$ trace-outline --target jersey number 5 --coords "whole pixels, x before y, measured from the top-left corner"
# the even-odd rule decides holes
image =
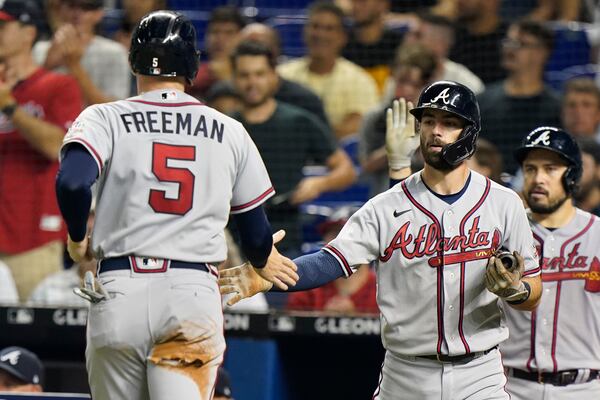
[[[159,181],[164,182],[173,182],[179,185],[177,196],[176,198],[166,198],[166,191],[162,190],[150,189],[149,203],[154,212],[170,214],[184,215],[191,210],[193,202],[194,184],[195,178],[192,172],[188,168],[174,167],[168,165],[169,160],[174,160],[195,161],[196,157],[196,150],[195,146],[182,146],[159,143],[153,143],[152,157],[152,171]]]

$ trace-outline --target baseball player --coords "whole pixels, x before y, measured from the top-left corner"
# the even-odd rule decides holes
[[[577,144],[572,137],[563,130],[551,127],[540,127],[530,133],[515,154],[523,172],[524,181],[523,194],[529,208],[530,224],[541,261],[543,288],[543,296],[539,307],[531,313],[519,313],[507,308],[506,315],[511,337],[501,345],[504,364],[508,369],[508,390],[514,400],[600,399],[600,250],[598,244],[600,233],[600,220],[593,215],[574,206],[572,199],[582,173],[582,158]]]
[[[342,275],[350,276],[358,265],[375,261],[378,287],[377,299],[381,314],[383,344],[387,351],[374,399],[509,399],[504,387],[506,380],[497,345],[509,336],[498,303],[502,297],[515,309],[532,310],[537,305],[541,291],[538,262],[525,211],[517,194],[468,169],[465,162],[473,153],[480,128],[479,109],[474,94],[464,86],[450,81],[439,81],[423,89],[416,108],[397,101],[387,115],[387,145],[392,177],[403,178],[409,174],[410,156],[419,144],[425,161],[425,169],[409,176],[394,187],[370,200],[352,216],[336,238],[317,253],[295,259],[300,278],[293,290],[312,288]],[[246,266],[223,271],[220,282],[222,293],[236,293],[232,302],[249,294],[247,280],[265,289],[271,286]],[[515,252],[516,268],[508,270],[495,254],[502,246]],[[417,122],[419,135],[415,135],[415,118]]]
[[[88,319],[86,361],[92,396],[98,399],[208,399],[212,397],[217,370],[224,353],[223,319],[215,265],[226,258],[224,230],[231,210],[242,234],[242,248],[262,276],[284,290],[297,279],[293,263],[282,258],[267,260],[273,241],[269,224],[260,205],[274,193],[266,169],[253,142],[240,123],[206,106],[184,93],[184,85],[192,81],[199,66],[195,29],[191,22],[180,14],[168,11],[156,11],[144,17],[133,32],[129,63],[136,76],[140,95],[129,99],[89,107],[77,118],[64,140],[61,165],[56,184],[59,204],[69,230],[68,251],[76,262],[95,256],[99,261],[97,283],[90,274],[79,293],[92,301]],[[98,183],[96,218],[90,245],[85,226],[91,201],[91,185]]]

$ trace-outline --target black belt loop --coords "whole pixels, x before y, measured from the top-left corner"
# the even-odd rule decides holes
[[[576,369],[560,371],[555,373],[551,372],[545,372],[535,371],[531,372],[513,368],[510,368],[511,375],[516,378],[531,381],[537,382],[541,384],[551,384],[555,386],[565,386],[576,383],[579,375],[580,371],[590,371],[588,379],[577,383],[586,383],[599,378],[600,374],[600,370],[585,370],[587,369],[580,370]]]
[[[123,257],[118,257],[103,259],[98,262],[98,274],[109,271],[124,270],[130,270],[140,273],[146,273],[150,274],[155,273],[166,272],[167,269],[162,269],[141,271],[139,270],[135,271],[134,265],[135,261],[134,256],[121,256]],[[188,262],[175,260],[163,260],[169,268],[180,269],[193,269],[215,274],[211,269],[207,263]],[[140,258],[144,257],[137,257]]]

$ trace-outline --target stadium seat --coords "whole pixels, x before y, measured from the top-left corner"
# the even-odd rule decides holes
[[[278,33],[281,39],[282,49],[282,54],[289,57],[300,57],[305,55],[306,51],[302,36],[303,27],[306,21],[306,17],[301,15],[299,16],[281,16],[268,19],[264,22],[275,29]]]
[[[568,72],[568,68],[584,66],[590,64],[591,48],[588,38],[587,29],[590,27],[586,24],[572,22],[567,24],[554,22],[549,24],[555,33],[555,42],[554,49],[546,65],[545,74],[545,78],[546,82],[559,91],[566,77],[572,76],[572,72]]]

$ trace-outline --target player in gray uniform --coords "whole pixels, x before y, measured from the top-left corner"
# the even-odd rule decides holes
[[[300,278],[293,290],[305,290],[341,275],[350,276],[358,265],[375,261],[378,287],[377,300],[381,313],[383,345],[387,350],[375,399],[509,399],[504,387],[506,380],[497,345],[509,336],[498,303],[500,297],[510,301],[511,306],[521,310],[531,310],[538,304],[541,288],[538,261],[524,208],[517,194],[468,169],[465,162],[473,153],[480,128],[479,109],[474,95],[468,88],[454,82],[439,81],[423,89],[416,109],[402,101],[395,103],[394,110],[388,111],[387,145],[393,178],[407,178],[387,191],[371,199],[351,217],[337,237],[317,253],[295,259]],[[234,300],[252,294],[242,282],[262,280],[257,274],[242,274],[248,266],[223,271],[219,282],[223,293],[236,292]],[[514,251],[518,266],[514,270],[508,271],[494,254],[502,247]],[[410,176],[410,157],[420,142],[426,168]],[[419,134],[415,134],[415,117]]]
[[[240,123],[206,106],[184,93],[184,84],[192,81],[199,66],[195,29],[191,22],[180,14],[168,11],[157,11],[143,17],[133,34],[129,62],[137,77],[139,97],[89,107],[75,120],[64,141],[61,166],[57,179],[57,197],[69,230],[68,251],[76,262],[93,255],[98,259],[98,283],[91,275],[86,277],[86,286],[78,292],[92,301],[88,319],[86,360],[91,391],[94,398],[115,400],[170,399],[210,399],[225,347],[222,312],[215,265],[227,258],[224,229],[231,211],[242,235],[242,248],[261,276],[283,288],[297,280],[294,264],[280,256],[267,260],[274,240],[261,204],[275,193],[256,147]],[[84,228],[91,202],[91,186],[96,180],[98,187],[96,219],[90,244]]]
[[[539,306],[533,313],[519,313],[507,308],[506,314],[511,337],[501,345],[504,364],[508,369],[508,390],[514,400],[528,400],[600,399],[600,246],[600,221],[596,216],[574,207],[572,197],[582,173],[582,161],[580,151],[574,139],[563,130],[551,127],[540,127],[530,133],[515,154],[523,172],[524,181],[523,194],[529,208],[530,223],[541,260],[543,288],[543,296]]]

